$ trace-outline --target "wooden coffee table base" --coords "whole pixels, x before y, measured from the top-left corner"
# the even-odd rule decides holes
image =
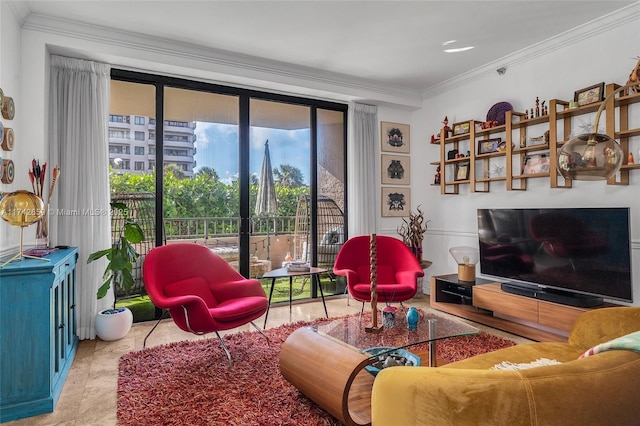
[[[285,379],[322,408],[346,425],[371,425],[371,393],[374,377],[363,368],[369,364],[367,357],[341,342],[313,331],[307,326],[293,332],[283,344],[280,354],[280,369]]]

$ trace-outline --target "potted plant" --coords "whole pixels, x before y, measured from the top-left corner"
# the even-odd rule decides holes
[[[135,281],[132,273],[133,267],[139,256],[133,244],[139,243],[144,240],[144,234],[140,225],[130,218],[126,204],[119,202],[111,202],[112,212],[119,211],[122,216],[124,223],[120,231],[119,238],[114,241],[110,248],[97,251],[91,254],[87,259],[87,263],[106,257],[109,261],[103,275],[104,281],[97,292],[97,298],[101,299],[106,295],[110,287],[113,287],[114,297],[114,305],[112,309],[103,310],[97,314],[95,326],[97,335],[103,340],[108,341],[117,340],[125,336],[130,330],[134,317],[128,308],[115,308],[116,289],[127,291],[131,288]]]

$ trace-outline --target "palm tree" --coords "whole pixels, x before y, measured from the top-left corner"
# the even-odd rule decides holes
[[[215,181],[218,181],[219,177],[217,173],[213,168],[204,166],[206,167],[204,167],[200,168],[195,174],[196,177],[200,176],[204,176],[209,178]]]
[[[294,188],[300,187],[304,185],[304,178],[302,173],[300,169],[294,166],[287,164],[283,164],[273,170],[275,179],[279,186],[283,187]]]
[[[177,164],[171,163],[170,164],[166,164],[164,167],[164,175],[166,176],[170,174],[174,176],[174,177],[178,179],[182,179],[185,177],[184,172]]]

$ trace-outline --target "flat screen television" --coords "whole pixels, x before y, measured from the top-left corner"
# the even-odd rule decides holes
[[[585,307],[598,306],[604,298],[633,303],[632,292],[629,208],[529,208],[513,209],[478,209],[478,231],[481,274],[500,281],[504,291],[570,305]]]

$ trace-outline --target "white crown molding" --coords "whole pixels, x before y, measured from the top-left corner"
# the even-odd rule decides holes
[[[9,0],[7,3],[12,11],[18,22],[21,27],[24,24],[28,16],[31,14],[31,10],[25,2],[20,1]]]
[[[427,99],[467,84],[476,83],[478,79],[494,73],[497,67],[504,67],[508,68],[517,64],[525,63],[554,51],[559,50],[583,40],[588,39],[613,29],[617,26],[636,20],[640,17],[640,1],[570,30],[503,57],[426,89],[422,93],[423,99]]]
[[[285,78],[304,83],[311,88],[318,88],[351,95],[354,99],[358,98],[358,93],[365,93],[366,98],[379,93],[381,99],[393,99],[402,105],[417,108],[421,106],[422,98],[419,92],[396,86],[382,84],[372,80],[356,78],[338,73],[324,72],[317,69],[284,63],[202,46],[180,42],[174,40],[148,36],[126,31],[116,30],[110,28],[31,13],[23,24],[23,29],[46,33],[140,51],[198,62],[224,70],[233,69],[258,76],[267,80],[272,79],[280,82]]]

